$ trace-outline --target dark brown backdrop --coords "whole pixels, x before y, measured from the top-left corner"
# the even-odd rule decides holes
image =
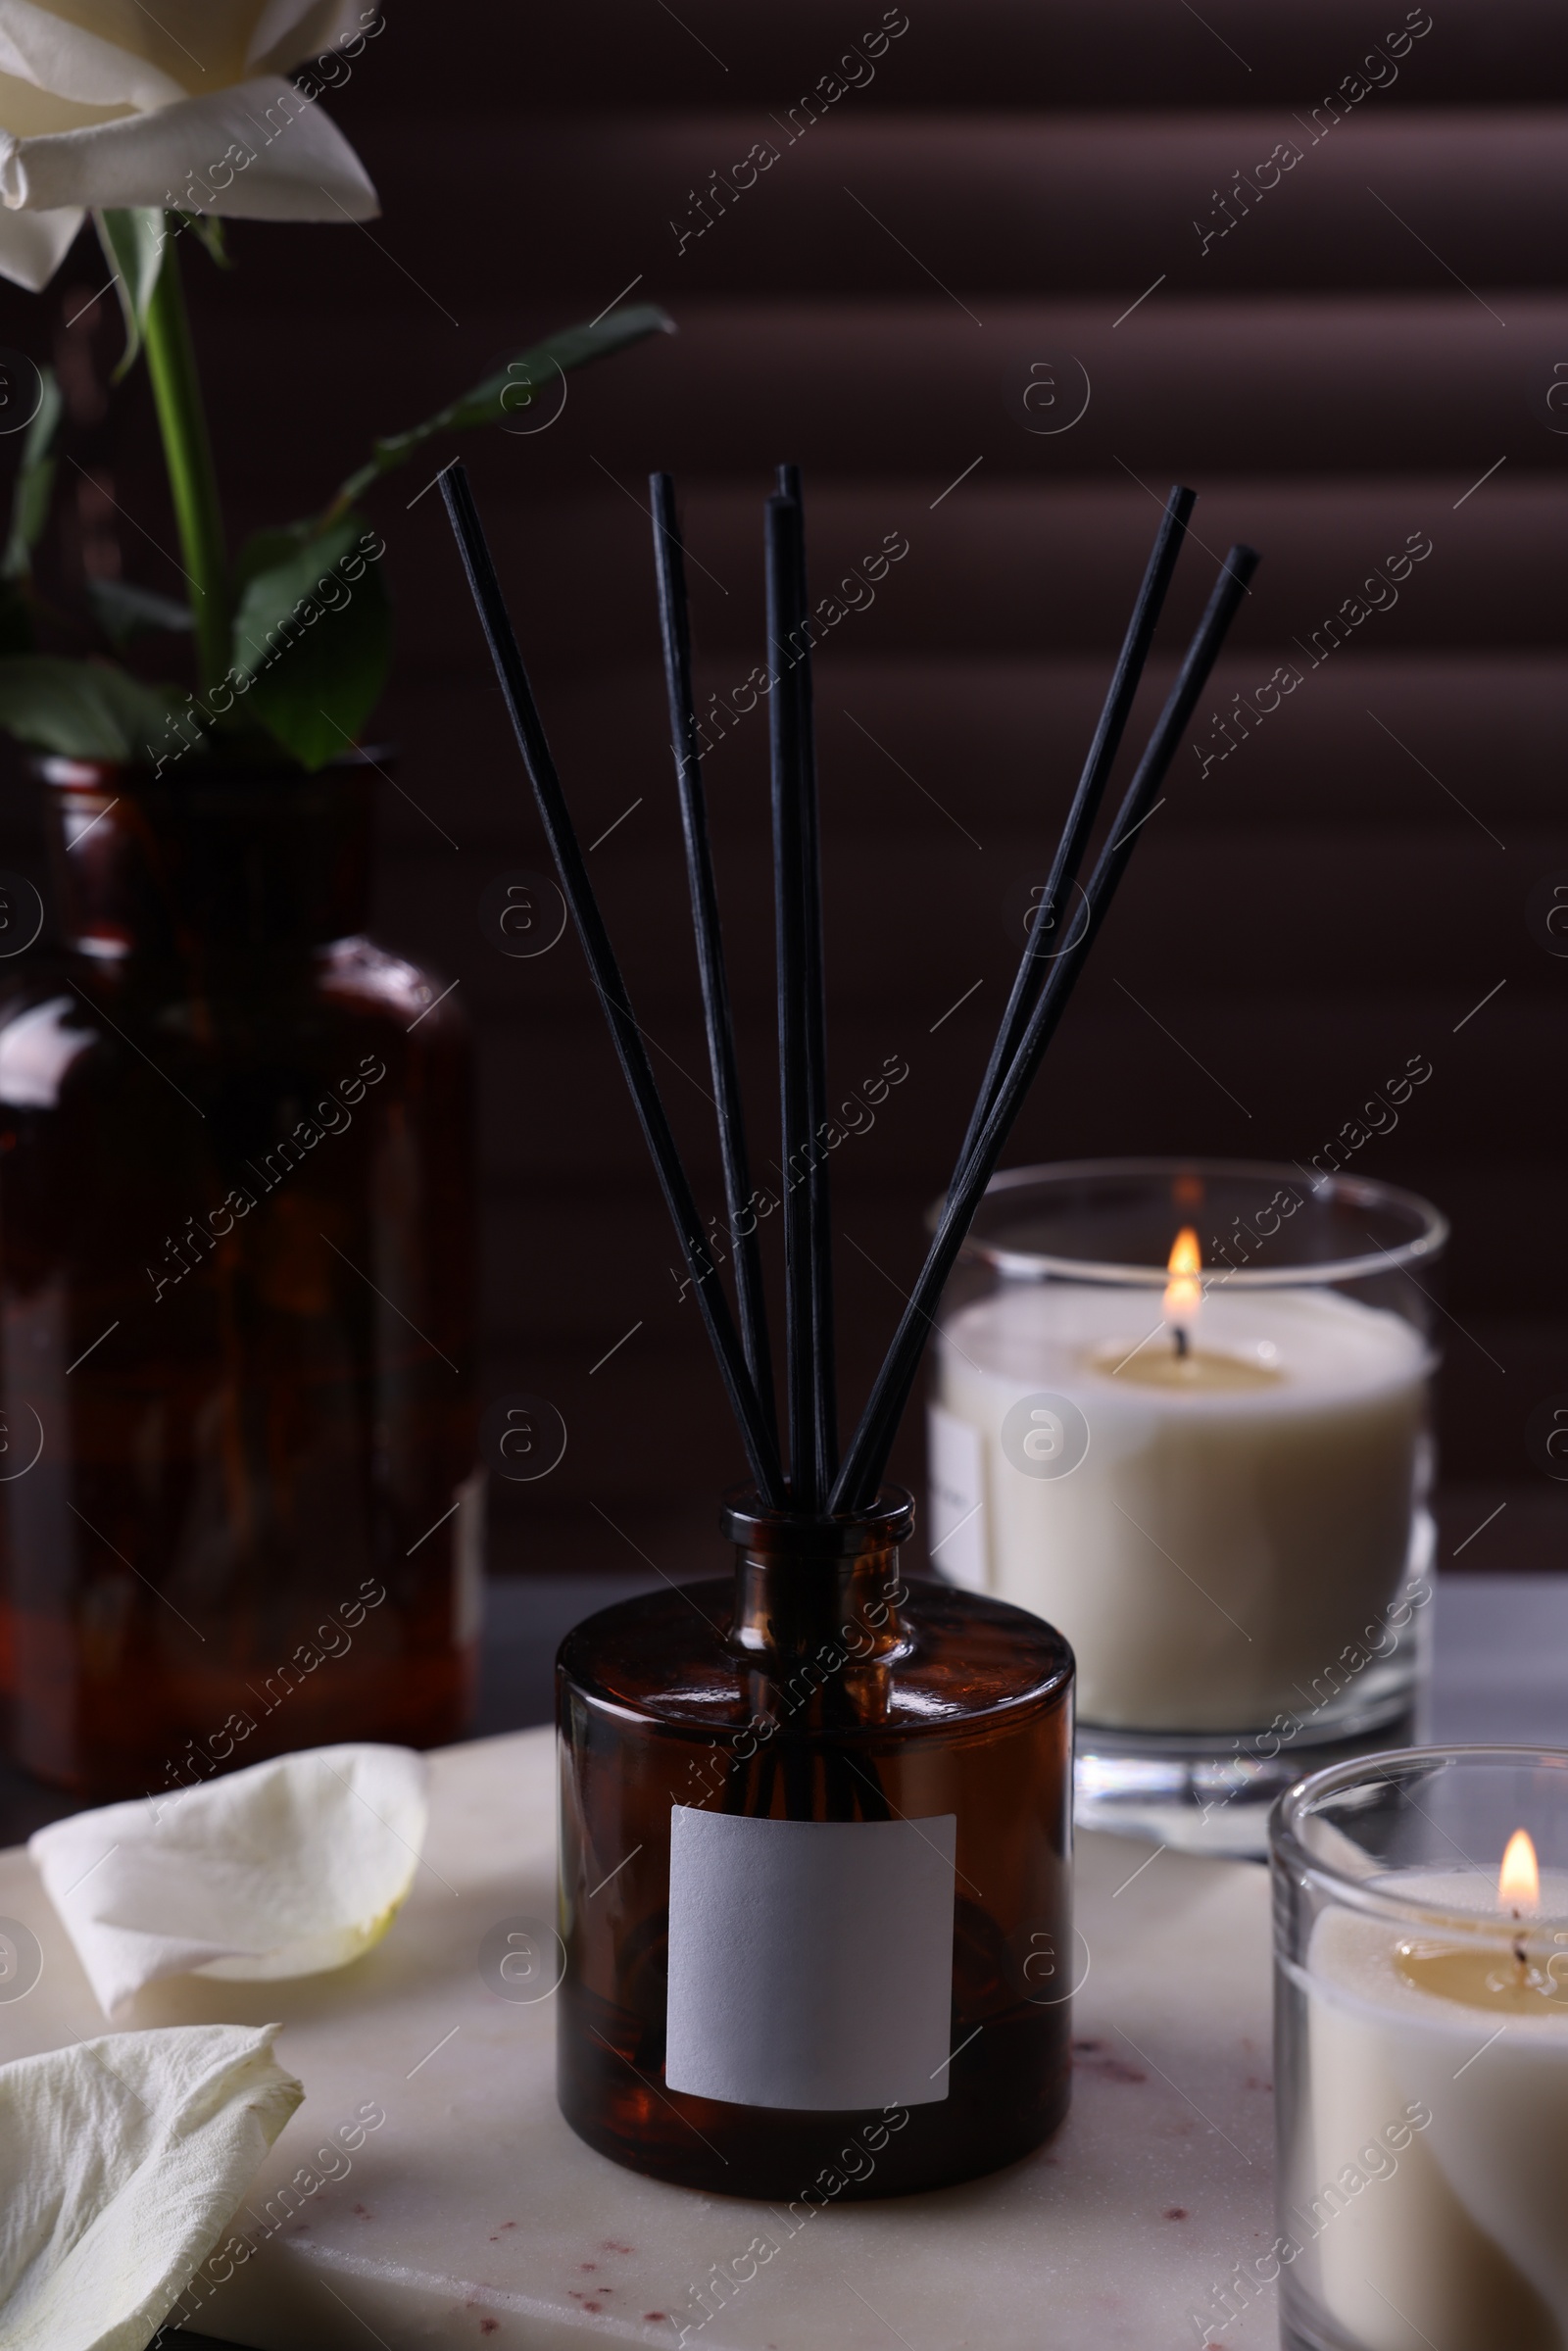
[[[1188,750],[1009,1158],[1171,1150],[1310,1158],[1412,1054],[1434,1075],[1354,1166],[1430,1193],[1454,1218],[1443,1396],[1446,1557],[1471,1567],[1562,1565],[1563,1494],[1530,1460],[1525,1423],[1567,1381],[1568,1249],[1560,1181],[1563,995],[1568,969],[1530,931],[1530,895],[1568,866],[1562,772],[1568,423],[1568,307],[1562,294],[1568,62],[1558,12],[1534,0],[1445,6],[1399,55],[1406,12],[1328,1],[908,1],[907,27],[809,127],[800,104],[882,20],[876,4],[615,0],[556,24],[492,0],[458,17],[401,0],[332,109],[378,182],[386,216],[372,229],[236,227],[232,275],[185,264],[237,530],[310,511],[375,432],[406,424],[534,332],[630,296],[665,303],[681,332],[573,383],[557,423],[474,440],[466,450],[584,834],[602,889],[672,1105],[710,1180],[701,1039],[657,667],[643,476],[661,463],[680,473],[693,558],[703,691],[728,696],[760,655],[760,509],[778,457],[805,465],[819,586],[898,533],[909,550],[818,658],[835,1079],[848,1089],[898,1054],[910,1075],[835,1162],[847,1392],[860,1393],[913,1265],[1007,981],[1006,898],[1059,816],[1166,484],[1193,480],[1206,548],[1249,537],[1267,557],[1211,700],[1219,707],[1295,660],[1304,681],[1262,729],[1203,774]],[[511,962],[482,937],[475,909],[489,880],[545,858],[429,476],[446,452],[376,496],[400,611],[400,661],[381,729],[402,747],[384,815],[380,931],[460,981],[482,1057],[484,1394],[542,1393],[566,1416],[569,1449],[550,1480],[500,1496],[494,1554],[504,1570],[693,1565],[713,1555],[710,1496],[740,1464],[576,946]],[[65,351],[79,385],[71,448],[110,492],[70,495],[71,553],[173,591],[172,528],[139,379],[95,422],[90,382],[119,347],[107,302],[60,334],[107,272],[85,239],[43,303],[4,290],[0,341]],[[773,1129],[763,717],[734,725],[708,763],[760,1160]],[[1328,660],[1298,649],[1413,533],[1433,551]],[[32,802],[8,763],[0,855],[35,864]],[[778,157],[739,198],[697,200],[760,141]],[[1195,548],[1165,633],[1185,634],[1212,567]],[[1323,112],[1375,47],[1383,86]],[[1259,167],[1286,142],[1300,156],[1259,199]],[[1031,368],[1058,405],[1024,411]],[[922,1477],[913,1414],[902,1473]]]

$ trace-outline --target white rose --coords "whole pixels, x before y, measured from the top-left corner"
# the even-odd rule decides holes
[[[230,217],[301,220],[364,220],[377,214],[375,192],[360,161],[321,110],[320,95],[346,80],[366,38],[380,28],[378,11],[361,0],[159,0],[156,15],[136,0],[0,0],[0,274],[35,292],[48,282],[92,208],[161,207]],[[285,74],[319,58],[324,68],[298,88]]]

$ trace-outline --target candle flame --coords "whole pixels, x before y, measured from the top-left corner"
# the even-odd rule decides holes
[[[1500,1904],[1518,1911],[1534,1911],[1539,1906],[1540,1881],[1536,1851],[1529,1834],[1521,1829],[1514,1833],[1505,1849],[1498,1880],[1498,1896]]]
[[[1163,1295],[1163,1311],[1166,1322],[1175,1330],[1185,1333],[1190,1332],[1197,1319],[1202,1298],[1200,1248],[1194,1228],[1184,1227],[1177,1236],[1168,1260],[1169,1279]]]

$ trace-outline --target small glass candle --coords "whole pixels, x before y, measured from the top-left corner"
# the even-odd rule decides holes
[[[937,1584],[901,1582],[898,1547],[913,1521],[909,1496],[893,1489],[872,1512],[805,1523],[733,1501],[723,1522],[738,1550],[735,1578],[652,1592],[586,1619],[559,1652],[561,1931],[567,1955],[558,2020],[558,2097],[566,2120],[593,2147],[634,2169],[710,2192],[834,2201],[943,2186],[1017,2160],[1057,2127],[1069,2098],[1072,1657],[1060,1636],[1023,1610]]]
[[[1556,2351],[1568,2333],[1568,1753],[1518,1749],[1411,1750],[1338,1766],[1301,1782],[1282,1801],[1271,1837],[1275,1887],[1279,2231],[1267,2268],[1281,2278],[1285,2341],[1292,2351]]]
[[[1168,1843],[1261,1855],[1269,1803],[1305,1768],[1410,1735],[1430,1550],[1430,1287],[1446,1227],[1426,1203],[1384,1186],[1283,1166],[1140,1160],[1008,1170],[991,1184],[941,1312],[930,1418],[932,1558],[945,1575],[1035,1610],[1060,1626],[1078,1657],[1079,1823],[1150,1834]]]

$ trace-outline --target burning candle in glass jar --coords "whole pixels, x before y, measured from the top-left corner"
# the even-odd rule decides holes
[[[1507,1842],[1494,1895],[1491,1881],[1470,1870],[1400,1870],[1367,1877],[1368,1912],[1331,1906],[1314,1923],[1305,1966],[1307,2073],[1280,2225],[1299,2253],[1314,2249],[1323,2302],[1352,2342],[1373,2351],[1472,2351],[1485,2342],[1522,2351],[1554,2351],[1568,2336],[1568,1875],[1554,1872],[1543,1886],[1532,1837],[1521,1828]],[[1419,1930],[1374,1912],[1380,1894],[1423,1914]]]
[[[1197,1230],[1184,1225],[1173,1238],[1162,1298],[1145,1268],[1110,1268],[1120,1279],[1010,1279],[943,1322],[932,1421],[934,1557],[951,1577],[975,1581],[1059,1625],[1077,1651],[1081,1719],[1106,1726],[1196,1731],[1264,1726],[1282,1709],[1298,1715],[1393,1601],[1405,1575],[1429,1359],[1424,1338],[1405,1318],[1308,1282],[1254,1287],[1204,1274]]]

